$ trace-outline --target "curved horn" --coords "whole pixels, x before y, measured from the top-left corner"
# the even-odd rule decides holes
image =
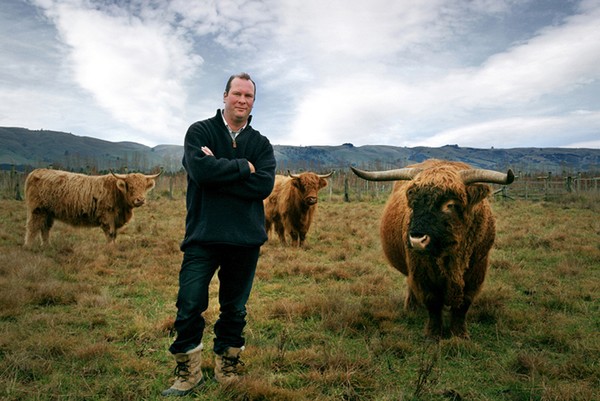
[[[366,171],[355,168],[351,166],[352,171],[358,176],[366,180],[375,181],[389,181],[406,180],[410,180],[414,178],[422,170],[417,168],[405,168],[383,171]]]
[[[110,171],[111,173],[115,178],[120,179],[126,179],[127,177],[127,175],[125,174],[115,174],[111,169]]]
[[[146,175],[144,176],[148,179],[154,179],[161,175],[163,171],[162,168],[157,174],[150,175]]]
[[[315,174],[320,178],[327,178],[333,175],[334,171],[329,172],[331,173],[325,174]],[[299,175],[292,174],[290,170],[288,170],[288,175],[293,178],[298,178],[301,176]]]
[[[118,179],[125,179],[127,178],[127,174],[116,174],[111,170],[110,169],[111,174]],[[151,175],[145,175],[146,178],[150,179],[154,179],[161,175],[163,171],[162,169],[159,173]]]
[[[479,182],[484,183],[492,183],[504,185],[510,185],[514,180],[514,173],[510,168],[506,173],[502,173],[495,171],[491,170],[479,169],[469,169],[467,170],[463,170],[459,173],[465,185]]]

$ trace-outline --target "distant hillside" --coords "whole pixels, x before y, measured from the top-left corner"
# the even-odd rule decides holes
[[[579,172],[600,173],[600,149],[540,148],[488,149],[467,148],[451,145],[436,148],[424,147],[398,147],[377,145],[355,146],[348,143],[337,146],[308,146],[304,147],[273,145],[279,171],[313,170],[320,172],[332,169],[345,169],[349,164],[368,169],[386,169],[400,167],[430,158],[436,158],[463,161],[477,167],[501,170],[511,167],[516,172],[561,174],[565,172],[571,174]],[[0,168],[5,169],[15,167],[19,169],[48,166],[75,171],[105,171],[110,169],[148,172],[158,167],[170,172],[181,170],[183,146],[171,145],[160,145],[152,148],[134,142],[111,142],[89,137],[77,136],[69,133],[43,130],[36,131],[23,128],[0,127]]]
[[[5,169],[7,165],[39,167],[45,167],[49,165],[70,170],[83,170],[93,168],[97,170],[119,169],[124,166],[136,170],[149,170],[157,166],[164,166],[169,169],[178,169],[174,164],[180,164],[182,147],[178,146],[163,145],[152,148],[133,142],[111,142],[90,137],[83,137],[64,132],[41,130],[30,130],[23,128],[0,127],[0,163]],[[172,162],[175,154],[178,158],[177,163]]]

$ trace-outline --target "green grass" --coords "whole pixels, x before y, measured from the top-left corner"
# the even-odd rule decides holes
[[[524,400],[597,400],[600,394],[600,224],[598,203],[577,199],[556,203],[516,201],[492,203],[499,231],[484,289],[467,317],[471,340],[453,338],[434,343],[423,336],[426,311],[403,311],[405,284],[403,276],[388,265],[382,254],[378,236],[379,218],[383,208],[383,200],[344,203],[338,196],[321,200],[314,225],[308,235],[307,249],[284,248],[274,239],[262,248],[255,284],[248,307],[246,370],[245,380],[226,389],[210,380],[188,399],[209,400]],[[184,200],[169,200],[156,194],[149,204],[137,210],[133,221],[120,232],[115,246],[108,246],[100,229],[78,229],[57,223],[51,234],[52,245],[27,251],[22,248],[25,220],[24,202],[0,200],[0,400],[160,400],[160,392],[170,385],[173,362],[167,350],[174,334],[172,328],[181,255],[177,247],[183,235]],[[213,285],[206,332],[203,368],[206,375],[212,376],[212,324],[217,319],[216,289]]]

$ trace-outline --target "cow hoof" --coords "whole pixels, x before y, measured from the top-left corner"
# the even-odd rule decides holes
[[[433,340],[438,341],[443,338],[442,334],[442,330],[441,326],[428,324],[425,329],[425,336],[430,339]]]
[[[461,330],[451,330],[451,332],[452,336],[453,336],[467,340],[470,340],[470,336],[467,330],[465,329]]]

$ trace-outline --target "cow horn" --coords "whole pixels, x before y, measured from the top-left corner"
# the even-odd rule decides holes
[[[118,179],[125,179],[127,178],[127,174],[116,174],[111,170],[110,169],[111,174],[117,178]],[[161,175],[163,171],[162,169],[159,173],[151,175],[145,175],[146,178],[150,179],[154,179]]]
[[[163,171],[162,168],[157,174],[150,175],[146,175],[144,176],[148,179],[155,179],[161,175]]]
[[[513,170],[509,169],[506,174],[491,170],[481,169],[466,169],[468,170],[463,170],[459,173],[465,185],[479,182],[484,183],[492,183],[504,185],[510,185],[514,180],[514,175]]]
[[[110,171],[111,173],[115,178],[120,179],[126,179],[127,177],[127,175],[125,174],[115,174],[111,169]]]
[[[322,175],[320,174],[315,174],[320,178],[327,178],[333,175],[334,171],[331,171],[330,173]],[[298,178],[301,176],[299,175],[292,174],[290,170],[288,170],[288,175],[293,178]]]
[[[406,180],[410,180],[414,178],[422,170],[417,168],[404,168],[385,171],[366,171],[355,168],[351,166],[352,171],[358,176],[366,180],[375,181],[387,181]]]

